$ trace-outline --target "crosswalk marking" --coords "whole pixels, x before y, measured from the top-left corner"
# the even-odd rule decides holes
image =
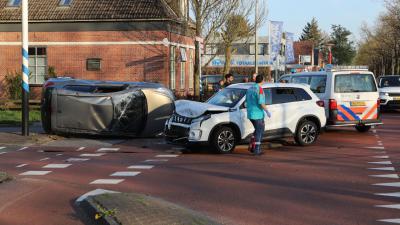
[[[399,179],[400,177],[396,174],[386,174],[382,175],[368,175],[371,177],[384,178],[388,178]]]
[[[82,154],[79,156],[84,157],[99,157],[105,155],[105,153],[96,153],[92,154],[88,153],[86,154]]]
[[[18,175],[25,176],[41,176],[46,175],[52,172],[53,171],[29,171],[25,172]]]
[[[390,197],[395,197],[400,198],[400,192],[393,192],[391,193],[376,193],[375,195]]]
[[[155,166],[151,165],[132,165],[134,166],[129,166],[128,169],[151,169]]]
[[[143,161],[145,162],[166,162],[169,160],[167,159],[149,159],[147,160]]]
[[[160,158],[174,158],[180,156],[178,155],[170,154],[167,154],[163,155],[158,155],[155,157]]]
[[[390,161],[381,161],[377,162],[367,162],[370,164],[375,164],[386,165],[390,165],[393,163]]]
[[[388,156],[373,156],[373,158],[382,159],[387,159],[390,157]]]
[[[381,146],[379,147],[366,147],[369,149],[384,149],[386,148]]]
[[[28,148],[29,147],[23,147],[17,150],[18,151],[22,151]]]
[[[15,167],[17,168],[21,168],[27,166],[29,164],[21,164],[17,166]]]
[[[116,172],[110,175],[111,176],[127,177],[131,177],[139,175],[142,172],[138,172],[124,171],[119,171],[121,172]]]
[[[372,185],[379,186],[394,187],[400,187],[400,182],[395,182],[391,183],[380,183],[374,184]]]
[[[383,220],[379,220],[377,221],[382,222],[391,223],[400,224],[400,219],[384,219]]]
[[[0,146],[0,150],[7,148],[3,146],[1,148]]]
[[[72,165],[73,164],[49,164],[45,166],[42,167],[45,168],[52,168],[57,169],[66,168]]]
[[[85,149],[85,147],[81,147],[76,150],[77,151],[81,151]]]
[[[90,159],[88,158],[70,158],[64,161],[67,162],[80,162],[87,161]]]
[[[51,159],[47,157],[45,158],[43,158],[38,161],[45,161]]]
[[[98,179],[93,181],[89,184],[118,184],[124,181],[124,179]]]
[[[383,167],[379,168],[368,168],[371,170],[375,170],[390,171],[395,171],[395,168],[393,167]]]
[[[96,151],[98,152],[115,152],[120,150],[120,148],[101,148]]]
[[[377,205],[374,207],[387,208],[396,209],[400,209],[400,204],[393,204],[391,205]]]

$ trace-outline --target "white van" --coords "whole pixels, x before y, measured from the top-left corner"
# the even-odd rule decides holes
[[[354,126],[360,132],[366,132],[374,125],[378,125],[382,124],[380,116],[380,105],[379,94],[374,74],[364,67],[355,67],[347,66],[345,67],[333,67],[325,69],[325,71],[313,72],[307,72],[285,75],[280,78],[279,82],[298,83],[304,83],[310,85],[311,90],[322,100],[324,101],[327,120],[327,127]]]

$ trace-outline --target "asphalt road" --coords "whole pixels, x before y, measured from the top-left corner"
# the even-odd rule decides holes
[[[323,134],[316,145],[304,148],[289,144],[279,148],[269,150],[261,157],[251,156],[244,147],[239,147],[235,153],[230,155],[217,155],[206,152],[198,152],[179,154],[180,149],[165,145],[161,140],[148,140],[144,143],[134,140],[117,144],[107,148],[84,146],[68,147],[67,141],[63,147],[50,146],[22,148],[23,146],[8,147],[0,151],[7,152],[0,155],[0,170],[8,172],[15,177],[15,181],[0,185],[0,224],[37,225],[47,224],[64,225],[84,224],[75,213],[74,202],[82,194],[98,188],[124,192],[137,192],[159,197],[204,213],[225,224],[288,224],[292,225],[309,224],[321,225],[372,224],[400,224],[400,181],[399,177],[400,147],[400,113],[384,113],[384,125],[362,135],[351,129],[336,129]]]

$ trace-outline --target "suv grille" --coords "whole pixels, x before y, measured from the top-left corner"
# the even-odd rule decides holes
[[[192,123],[192,119],[187,117],[181,116],[177,114],[173,114],[172,117],[172,122],[174,123],[185,124],[190,125]]]

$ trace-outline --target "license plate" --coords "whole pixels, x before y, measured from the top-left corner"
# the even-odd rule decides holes
[[[393,97],[393,100],[400,100],[400,97]]]
[[[353,101],[349,103],[351,104],[349,105],[354,106],[366,106],[366,103],[363,101]]]

